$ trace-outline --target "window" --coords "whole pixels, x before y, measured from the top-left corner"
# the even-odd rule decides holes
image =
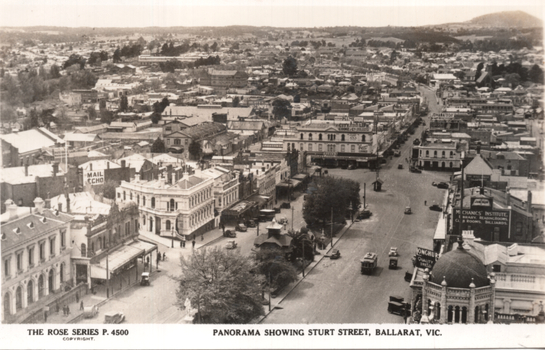
[[[365,135],[362,135],[362,140],[360,141],[365,142],[366,140],[366,139]]]
[[[16,255],[17,271],[22,271],[23,267],[23,253],[21,252],[17,253]]]
[[[312,133],[309,133],[308,138],[308,140],[312,140],[312,135],[313,137]]]
[[[181,140],[179,138],[175,138],[177,139],[174,139],[174,145],[181,145]]]
[[[146,198],[147,197],[143,196],[143,206],[147,205],[146,204]]]
[[[117,198],[121,198],[121,194],[119,191],[117,194]]]
[[[171,230],[171,224],[170,220],[166,220],[165,227],[166,230]]]
[[[67,230],[63,229],[61,230],[60,231],[60,236],[61,244],[61,248],[65,248],[66,246],[66,231]]]
[[[53,256],[55,255],[55,238],[51,238],[49,244],[50,242],[50,255]]]
[[[494,227],[493,235],[493,237],[494,235],[493,240],[497,242],[498,241],[500,240],[500,231],[499,227]]]
[[[308,144],[308,151],[313,151],[313,145],[312,144]]]
[[[321,153],[322,149],[322,144],[318,144],[318,151],[320,151]]]
[[[433,157],[436,158],[437,156],[437,151],[434,151]]]
[[[343,133],[341,136],[341,141],[345,141],[345,136]]]
[[[450,156],[449,154],[450,158],[453,158],[454,152],[452,151],[450,151]]]
[[[322,140],[322,134],[319,134],[319,140]]]
[[[81,245],[80,251],[81,249],[81,255],[82,257],[86,257],[87,253],[86,248],[86,246],[83,242]]]
[[[137,195],[137,205],[140,205],[140,197],[141,196]]]
[[[175,203],[174,199],[171,199],[170,202],[170,211],[174,211],[175,209]]]
[[[170,126],[168,126],[164,129],[167,131],[172,131],[172,127]]]
[[[343,145],[345,144],[341,145],[341,152],[345,152],[345,145]]]
[[[495,265],[497,264],[493,265],[492,271],[495,272],[501,272],[501,265]]]
[[[123,191],[123,201],[127,200],[126,199],[126,193],[127,192]]]
[[[442,158],[445,158],[445,151],[442,151]]]
[[[355,153],[355,145],[351,145],[351,152],[354,153]]]
[[[302,140],[304,136],[302,132],[300,135],[300,139]]]
[[[45,242],[41,242],[39,245],[39,255],[40,261],[44,261],[45,259]]]
[[[32,267],[34,264],[34,247],[30,247],[29,249],[28,247],[28,261],[29,267]]]
[[[170,140],[168,137],[166,140],[166,145],[170,145]]]
[[[60,283],[63,283],[64,281],[64,263],[61,263],[60,268]]]
[[[9,258],[4,260],[4,276],[6,277],[10,276],[10,260]]]
[[[300,143],[300,151],[304,151],[304,144],[302,143]]]
[[[130,192],[130,199],[132,202],[133,198],[133,194],[134,193]]]
[[[429,150],[426,150],[426,157],[429,157]]]

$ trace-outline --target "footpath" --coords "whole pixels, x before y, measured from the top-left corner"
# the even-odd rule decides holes
[[[139,239],[157,244],[158,250],[161,254],[165,253],[168,259],[168,264],[177,264],[177,262],[170,261],[170,259],[177,259],[180,254],[184,256],[189,256],[193,249],[201,249],[202,248],[212,244],[223,238],[223,232],[219,227],[205,233],[204,235],[196,237],[194,248],[192,246],[192,241],[186,241],[185,248],[180,246],[180,241],[175,240],[173,243],[170,239],[151,234],[140,233]],[[95,305],[98,309],[105,304],[118,293],[112,295],[108,298],[100,289],[95,288],[95,294],[90,292],[84,295],[77,301],[64,305],[59,305],[58,313],[54,307],[49,310],[47,320],[43,323],[52,324],[61,324],[76,323],[83,318],[83,314],[84,310],[81,309],[81,301],[84,307]],[[271,298],[271,303],[270,312],[268,305],[264,305],[265,315],[253,321],[253,323],[259,323],[282,302],[297,285],[304,279],[300,273],[297,281],[292,283],[283,289],[275,298]],[[325,257],[328,257],[328,253],[332,248],[330,243],[325,249],[316,249],[321,254],[315,256],[315,260],[308,265],[305,270],[305,274],[310,273],[315,266]],[[353,222],[349,222],[337,233],[333,239],[333,247],[336,243],[351,226]],[[137,279],[133,284],[129,285],[119,292],[124,292],[138,283]],[[64,307],[68,307],[69,313],[65,314],[63,310]],[[165,264],[160,261],[160,266]]]

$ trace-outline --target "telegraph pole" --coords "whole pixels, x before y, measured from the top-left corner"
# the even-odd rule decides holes
[[[331,230],[330,228],[331,236],[331,249],[333,246],[333,207],[331,207]]]
[[[294,227],[293,229],[294,215],[294,208],[292,205],[291,210],[292,214],[291,219],[291,229],[293,233]]]

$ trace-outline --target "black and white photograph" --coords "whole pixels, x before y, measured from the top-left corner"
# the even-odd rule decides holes
[[[0,149],[1,309],[0,342],[5,349],[185,348],[497,348],[544,347],[545,341],[544,47],[543,24],[545,4],[537,0],[420,1],[242,0],[109,0],[68,1],[0,0]]]

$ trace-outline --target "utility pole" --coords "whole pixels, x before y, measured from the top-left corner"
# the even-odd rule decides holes
[[[331,236],[331,249],[333,246],[333,207],[331,207],[331,230],[330,228]]]
[[[293,229],[294,215],[294,208],[292,205],[291,210],[292,214],[291,219],[291,229],[293,233],[294,227]]]
[[[305,256],[304,251],[305,241],[303,238],[302,243],[302,273],[303,279],[305,276]]]
[[[107,249],[106,260],[106,282],[107,294],[107,298],[109,298],[109,283],[110,279],[109,264],[109,248]]]
[[[366,183],[364,183],[364,188],[363,203],[363,209],[366,209]]]

